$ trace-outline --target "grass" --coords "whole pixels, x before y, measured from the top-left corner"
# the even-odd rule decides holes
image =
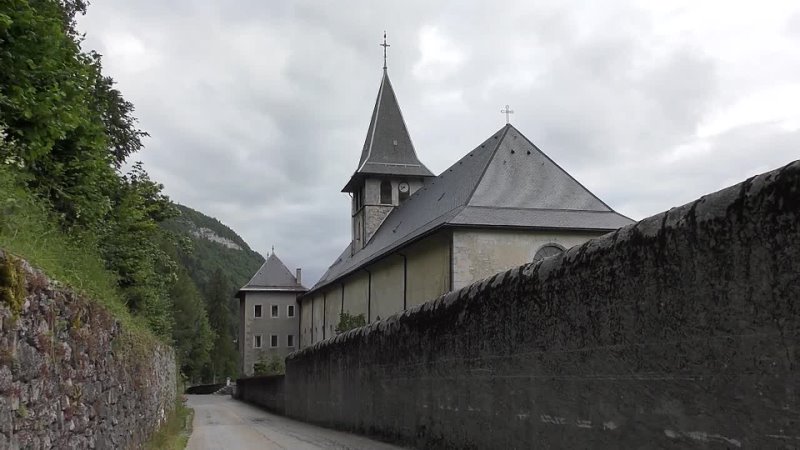
[[[46,273],[49,278],[54,279],[104,306],[129,329],[143,331],[150,334],[144,319],[131,315],[117,286],[117,281],[113,273],[106,269],[96,245],[89,237],[69,235],[62,230],[48,211],[43,201],[35,197],[24,188],[21,182],[13,172],[0,164],[0,249],[25,260]]]
[[[181,450],[186,447],[191,429],[191,418],[194,411],[186,406],[179,394],[174,411],[167,420],[145,445],[145,450]]]

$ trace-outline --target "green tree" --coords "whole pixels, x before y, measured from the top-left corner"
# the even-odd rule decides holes
[[[182,372],[190,382],[195,383],[201,381],[203,368],[210,363],[210,356],[216,336],[210,326],[202,297],[199,291],[183,269],[178,272],[177,278],[170,288],[170,295],[173,306],[173,318],[175,323],[172,334],[176,352]]]
[[[230,322],[228,310],[228,303],[232,301],[232,290],[229,282],[222,271],[218,269],[213,273],[208,285],[206,295],[209,322],[213,331],[216,335],[210,357],[210,361],[205,370],[205,377],[207,381],[215,382],[226,377],[235,377],[237,373],[237,353],[234,344],[234,338],[230,332]]]
[[[342,311],[340,314],[340,318],[335,330],[336,334],[340,334],[353,329],[366,325],[366,320],[364,314],[353,315],[348,312]]]
[[[125,177],[121,178],[120,183],[111,199],[111,212],[104,228],[97,233],[102,237],[101,251],[109,268],[119,275],[119,284],[130,308],[147,319],[152,329],[161,336],[169,337],[173,323],[169,295],[169,286],[175,282],[177,265],[163,249],[164,232],[157,224],[177,213],[168,198],[161,194],[163,186],[152,181],[138,162]]]
[[[254,365],[254,375],[258,376],[281,375],[285,373],[285,367],[284,360],[275,354],[268,358],[266,355],[262,355]]]

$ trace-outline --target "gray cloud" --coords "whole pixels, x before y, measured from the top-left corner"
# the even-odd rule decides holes
[[[800,51],[797,45],[799,6],[730,7],[722,17],[713,8],[612,2],[586,6],[585,2],[513,2],[492,9],[480,2],[234,2],[131,0],[93,4],[80,26],[88,34],[85,45],[103,52],[106,71],[118,81],[121,91],[136,105],[141,124],[152,136],[138,158],[175,200],[214,216],[239,232],[258,252],[266,253],[273,244],[287,264],[306,268],[306,282],[314,281],[349,242],[349,199],[340,190],[356,166],[379,83],[382,57],[378,44],[384,29],[390,34],[390,74],[420,158],[434,171],[439,173],[504,124],[500,108],[508,102],[515,111],[512,122],[551,157],[617,210],[638,219],[796,159],[800,142]]]

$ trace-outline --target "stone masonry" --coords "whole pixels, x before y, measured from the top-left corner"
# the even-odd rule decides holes
[[[0,293],[4,294],[0,302],[0,449],[126,449],[139,448],[172,410],[176,397],[176,364],[173,350],[151,337],[125,330],[105,308],[64,288],[21,260],[0,251],[0,263],[4,276],[0,278]]]

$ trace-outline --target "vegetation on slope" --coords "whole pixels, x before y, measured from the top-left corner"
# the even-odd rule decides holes
[[[85,0],[0,0],[0,191],[0,247],[22,257],[46,271],[52,277],[103,303],[133,329],[144,330],[174,344],[185,376],[198,381],[205,376],[235,376],[236,353],[232,348],[230,313],[209,321],[209,312],[221,314],[209,300],[208,287],[213,285],[207,260],[218,260],[230,273],[222,281],[228,306],[233,288],[260,258],[230,229],[215,230],[247,250],[228,257],[197,240],[191,249],[164,222],[178,223],[182,213],[213,229],[213,220],[185,208],[176,207],[162,192],[163,186],[151,179],[141,164],[129,161],[129,157],[142,148],[146,133],[138,128],[132,104],[125,100],[110,77],[103,74],[100,54],[81,51],[81,36],[75,28],[76,17],[86,11]],[[223,352],[230,361],[220,364],[214,352]],[[247,262],[236,260],[243,253]]]
[[[180,215],[163,222],[162,226],[174,234],[184,245],[179,248],[177,257],[197,286],[206,291],[215,271],[220,270],[234,290],[243,286],[253,275],[264,262],[263,256],[252,250],[239,235],[216,219],[182,205],[176,204]],[[207,230],[217,237],[228,241],[239,248],[229,246],[198,235],[199,230]]]
[[[162,227],[170,232],[181,245],[175,247],[174,256],[203,295],[212,329],[216,336],[211,345],[209,357],[203,365],[202,373],[186,367],[184,371],[191,379],[198,379],[198,373],[201,379],[212,382],[221,380],[236,373],[238,364],[235,340],[238,335],[238,303],[233,297],[236,291],[246,283],[264,262],[264,257],[251,249],[239,235],[216,219],[182,205],[175,205],[181,214],[162,223]]]

